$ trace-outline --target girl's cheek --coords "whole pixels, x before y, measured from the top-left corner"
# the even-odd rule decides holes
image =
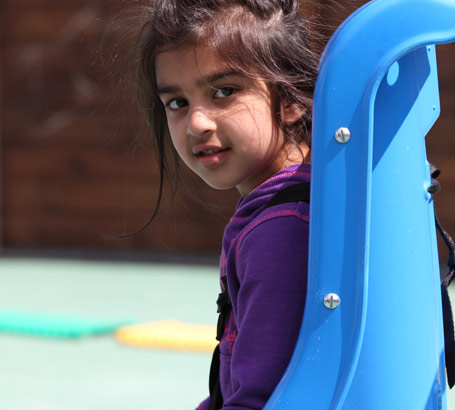
[[[175,130],[175,126],[173,122],[168,118],[168,121],[167,121],[169,133],[171,137],[171,139],[174,145],[175,145],[175,137],[176,133]]]
[[[170,128],[170,134],[172,143],[179,156],[182,158],[182,154],[184,151],[185,141],[177,135],[173,133],[173,132]]]

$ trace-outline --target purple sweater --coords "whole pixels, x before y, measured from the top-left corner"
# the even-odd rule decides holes
[[[220,346],[220,380],[224,403],[223,410],[241,410],[262,409],[285,371],[293,352],[300,328],[305,302],[307,275],[309,205],[303,202],[283,204],[264,209],[271,197],[287,186],[310,180],[310,164],[290,166],[276,174],[239,201],[236,212],[225,229],[220,266],[220,276],[227,275],[228,291],[233,305]],[[208,405],[207,399],[197,409],[204,410]]]

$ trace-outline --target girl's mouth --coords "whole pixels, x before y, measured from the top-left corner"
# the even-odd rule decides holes
[[[229,152],[231,148],[222,148],[218,149],[209,149],[200,151],[196,154],[196,158],[197,156],[199,162],[203,167],[208,168],[215,166],[221,163],[225,159]]]
[[[195,155],[199,157],[211,155],[228,150],[227,148],[221,148],[219,149],[209,149],[200,151]]]

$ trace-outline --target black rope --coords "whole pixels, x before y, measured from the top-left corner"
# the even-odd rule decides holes
[[[449,250],[448,260],[447,264],[449,268],[449,272],[441,282],[441,290],[443,317],[445,352],[445,358],[448,384],[451,389],[455,384],[455,334],[453,314],[448,288],[452,282],[455,276],[455,242],[448,232],[442,226],[435,212],[435,222],[437,230]],[[432,195],[440,191],[441,187],[439,182],[435,179],[440,175],[440,169],[434,165],[430,163],[431,185],[428,190]]]

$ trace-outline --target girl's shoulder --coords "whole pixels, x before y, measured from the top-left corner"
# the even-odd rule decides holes
[[[308,239],[309,225],[309,204],[301,201],[276,205],[265,209],[256,216],[240,233],[234,242],[236,259],[238,259],[239,253],[251,253],[260,254],[281,248],[289,248],[289,243],[295,241],[307,243]]]
[[[301,225],[308,225],[309,219],[309,190],[310,170],[308,164],[293,166],[279,172],[240,201],[234,215],[226,227],[223,243],[226,253],[230,253],[235,249],[236,254],[243,245],[244,241],[251,241],[260,248],[264,238],[277,236],[291,237],[296,233],[292,231],[309,230]]]
[[[307,265],[309,228],[309,217],[304,203],[293,203],[286,206],[278,206],[273,209],[267,210],[247,227],[236,240],[231,254],[234,258],[236,275],[240,283],[244,282],[247,277],[256,277],[260,280],[275,274],[272,272],[281,271],[285,266],[289,272],[305,270]]]

